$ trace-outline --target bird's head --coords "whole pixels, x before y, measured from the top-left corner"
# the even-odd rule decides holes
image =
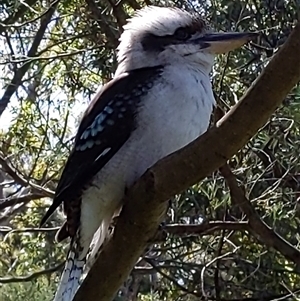
[[[202,66],[203,71],[209,72],[213,64],[214,55],[218,54],[225,53],[241,46],[253,38],[257,34],[253,33],[220,33],[212,32],[204,20],[198,15],[177,8],[149,6],[138,11],[129,21],[124,27],[124,31],[120,39],[120,43],[118,49],[118,67],[117,74],[134,69],[158,65],[179,64],[190,64]]]

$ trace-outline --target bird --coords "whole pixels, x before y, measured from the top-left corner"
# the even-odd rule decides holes
[[[216,55],[228,52],[239,47],[253,39],[257,34],[249,32],[215,32],[199,14],[182,9],[169,7],[148,6],[137,11],[124,27],[117,50],[117,69],[111,81],[100,87],[87,109],[80,123],[73,146],[58,183],[53,201],[41,222],[42,226],[62,203],[66,219],[56,236],[58,242],[70,237],[71,241],[69,250],[59,286],[54,301],[71,301],[80,285],[84,269],[95,233],[98,233],[97,243],[99,248],[107,235],[112,218],[119,212],[126,192],[147,170],[159,160],[185,146],[200,136],[208,129],[212,112],[215,105],[210,75]]]

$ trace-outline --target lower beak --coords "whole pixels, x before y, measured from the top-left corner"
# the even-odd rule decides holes
[[[206,49],[210,52],[214,54],[219,54],[226,53],[230,51],[240,47],[251,40],[252,40],[258,36],[258,33],[252,32],[254,33],[244,33],[230,32],[225,33],[216,33],[206,34],[203,36],[195,39],[192,43],[199,43],[202,47],[202,49]]]

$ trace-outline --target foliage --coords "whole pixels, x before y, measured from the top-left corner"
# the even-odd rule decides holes
[[[56,287],[67,249],[67,244],[55,244],[54,239],[55,233],[63,218],[60,212],[55,214],[45,228],[38,229],[39,222],[49,205],[63,165],[69,152],[80,117],[99,84],[107,82],[112,76],[116,65],[115,49],[126,18],[139,8],[150,4],[179,6],[201,13],[219,30],[261,31],[261,36],[257,42],[224,56],[218,57],[212,74],[215,95],[220,108],[225,112],[238,101],[286,39],[298,18],[299,2],[291,0],[190,1],[138,1],[134,0],[116,1],[93,0],[19,1],[8,0],[0,2],[1,64],[1,104],[10,102],[2,115],[0,137],[0,239],[0,296],[3,301],[34,300],[50,300]],[[233,202],[223,173],[218,171],[173,199],[166,217],[165,236],[147,250],[114,300],[197,300],[201,297],[208,300],[288,300],[300,298],[299,245],[300,241],[299,230],[300,215],[299,196],[300,167],[299,158],[300,87],[295,87],[271,119],[243,149],[228,162],[249,201],[250,208],[254,208],[257,215],[249,216]],[[266,223],[273,234],[278,233],[280,244],[270,236],[266,240],[260,227],[252,228],[246,221],[255,218]],[[198,225],[197,233],[183,233],[179,225],[176,232],[167,227],[171,224]],[[287,258],[285,250],[288,244],[295,248],[293,258]]]

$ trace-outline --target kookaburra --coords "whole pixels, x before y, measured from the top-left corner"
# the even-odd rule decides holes
[[[114,214],[120,210],[125,192],[145,171],[160,159],[185,146],[207,130],[215,101],[209,75],[216,54],[225,53],[242,45],[254,37],[254,33],[213,33],[199,15],[175,8],[147,7],[138,12],[125,26],[118,49],[118,65],[114,78],[100,89],[87,109],[78,129],[73,148],[62,173],[53,202],[41,223],[43,225],[62,202],[67,219],[57,234],[58,242],[71,236],[71,245],[59,288],[54,301],[71,301],[79,285],[80,279],[94,234],[100,233],[98,245],[102,243]]]

